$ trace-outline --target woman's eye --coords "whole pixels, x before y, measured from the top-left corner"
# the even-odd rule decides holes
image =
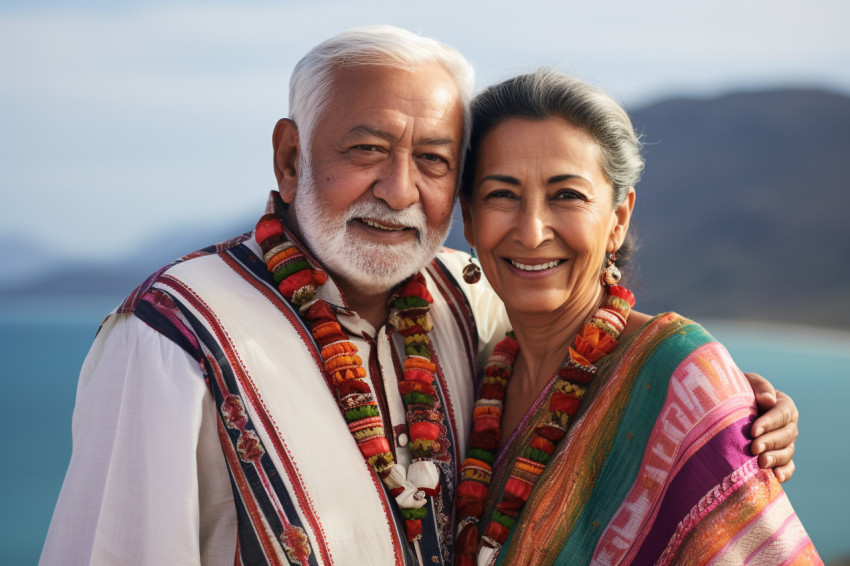
[[[586,200],[583,194],[577,191],[567,189],[569,190],[562,190],[557,192],[553,197],[557,200],[576,200],[574,199],[582,200]]]
[[[508,190],[494,190],[487,194],[485,198],[490,199],[514,199],[515,197],[514,193]]]

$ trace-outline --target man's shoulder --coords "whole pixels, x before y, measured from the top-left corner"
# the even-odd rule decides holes
[[[441,269],[442,271],[447,272],[457,281],[458,286],[461,286],[462,276],[461,276],[463,267],[469,262],[469,254],[461,251],[449,248],[443,247],[438,252],[432,265]]]
[[[467,262],[470,256],[469,253],[465,252],[455,249],[446,247],[442,247],[438,252],[437,255],[438,258],[453,258],[457,261]]]
[[[442,274],[442,280],[456,304],[464,304],[472,316],[479,342],[485,347],[478,349],[481,356],[478,362],[483,363],[497,341],[504,337],[505,332],[509,327],[509,322],[501,301],[483,275],[477,283],[471,284],[464,282],[462,275],[463,268],[470,262],[470,255],[465,252],[444,247],[436,256],[431,268],[439,269],[438,274]]]
[[[130,293],[116,310],[118,314],[132,313],[138,306],[142,299],[151,289],[155,285],[178,268],[182,271],[191,268],[205,258],[219,256],[225,252],[243,244],[251,239],[253,232],[247,232],[216,244],[211,245],[185,255],[161,267],[152,273]]]
[[[470,257],[468,253],[444,247],[436,254],[434,259],[425,270],[444,287],[451,290],[452,294],[465,297],[468,302],[474,295],[481,292],[485,286],[489,289],[489,284],[479,285],[471,285],[465,282],[462,275],[464,267],[468,264]]]

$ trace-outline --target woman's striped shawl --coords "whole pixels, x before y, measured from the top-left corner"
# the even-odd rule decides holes
[[[821,563],[817,553],[772,472],[761,470],[749,451],[749,431],[756,414],[752,389],[725,349],[700,326],[673,313],[657,316],[626,340],[600,364],[599,373],[563,443],[538,482],[513,532],[500,553],[486,563],[511,564],[796,564]],[[497,462],[488,503],[492,502],[506,480],[510,465],[549,404],[541,397],[523,421]]]

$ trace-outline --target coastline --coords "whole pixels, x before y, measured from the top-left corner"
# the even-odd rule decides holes
[[[744,340],[759,348],[774,349],[779,352],[787,352],[787,341],[792,340],[802,349],[808,351],[830,351],[830,356],[850,361],[850,329],[813,326],[801,324],[731,319],[705,319],[697,321],[721,342],[736,342]]]

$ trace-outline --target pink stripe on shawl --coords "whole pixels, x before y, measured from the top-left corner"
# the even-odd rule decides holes
[[[749,564],[754,558],[757,555],[781,535],[787,527],[789,523],[797,516],[793,513],[788,516],[785,519],[782,523],[773,533],[773,534],[769,537],[750,553],[745,560],[744,564]]]
[[[726,553],[737,543],[743,538],[751,534],[754,528],[757,527],[760,521],[769,514],[773,512],[773,508],[783,503],[782,497],[775,497],[748,523],[746,527],[737,533],[717,552],[716,557],[712,562],[718,557],[722,557]]]
[[[648,441],[640,470],[631,490],[599,539],[592,562],[598,564],[633,560],[655,523],[656,516],[669,486],[669,480],[677,474],[705,444],[731,424],[753,414],[755,403],[751,388],[723,346],[716,342],[710,342],[694,350],[673,372],[665,402]],[[679,444],[688,448],[683,452],[677,452]]]
[[[722,560],[724,555],[728,553],[737,544],[743,539],[752,535],[753,531],[764,525],[764,519],[774,512],[774,507],[787,503],[787,498],[784,502],[781,497],[774,497],[745,527],[735,534],[716,554],[709,564],[714,564],[718,560]]]
[[[797,563],[798,559],[805,549],[809,548],[813,543],[807,534],[801,538],[796,546],[792,550],[788,559],[779,566],[784,566]]]
[[[783,551],[783,540],[790,537],[798,540],[802,537],[808,538],[799,521],[796,514],[792,512],[783,522],[778,529],[747,557],[744,564],[756,563],[757,564],[776,563],[776,557],[771,558],[771,548],[779,544],[779,551]],[[800,545],[799,543],[795,545],[795,549],[799,549]],[[786,537],[786,531],[793,531]]]
[[[744,419],[722,430],[709,441],[665,485],[664,495],[653,511],[653,520],[645,525],[643,538],[635,557],[636,562],[646,561],[651,557],[662,555],[660,562],[665,563],[665,557],[672,557],[699,519],[724,502],[735,491],[735,487],[743,485],[759,471],[755,458],[743,454],[748,441],[743,436],[742,429],[750,427],[750,419]]]

